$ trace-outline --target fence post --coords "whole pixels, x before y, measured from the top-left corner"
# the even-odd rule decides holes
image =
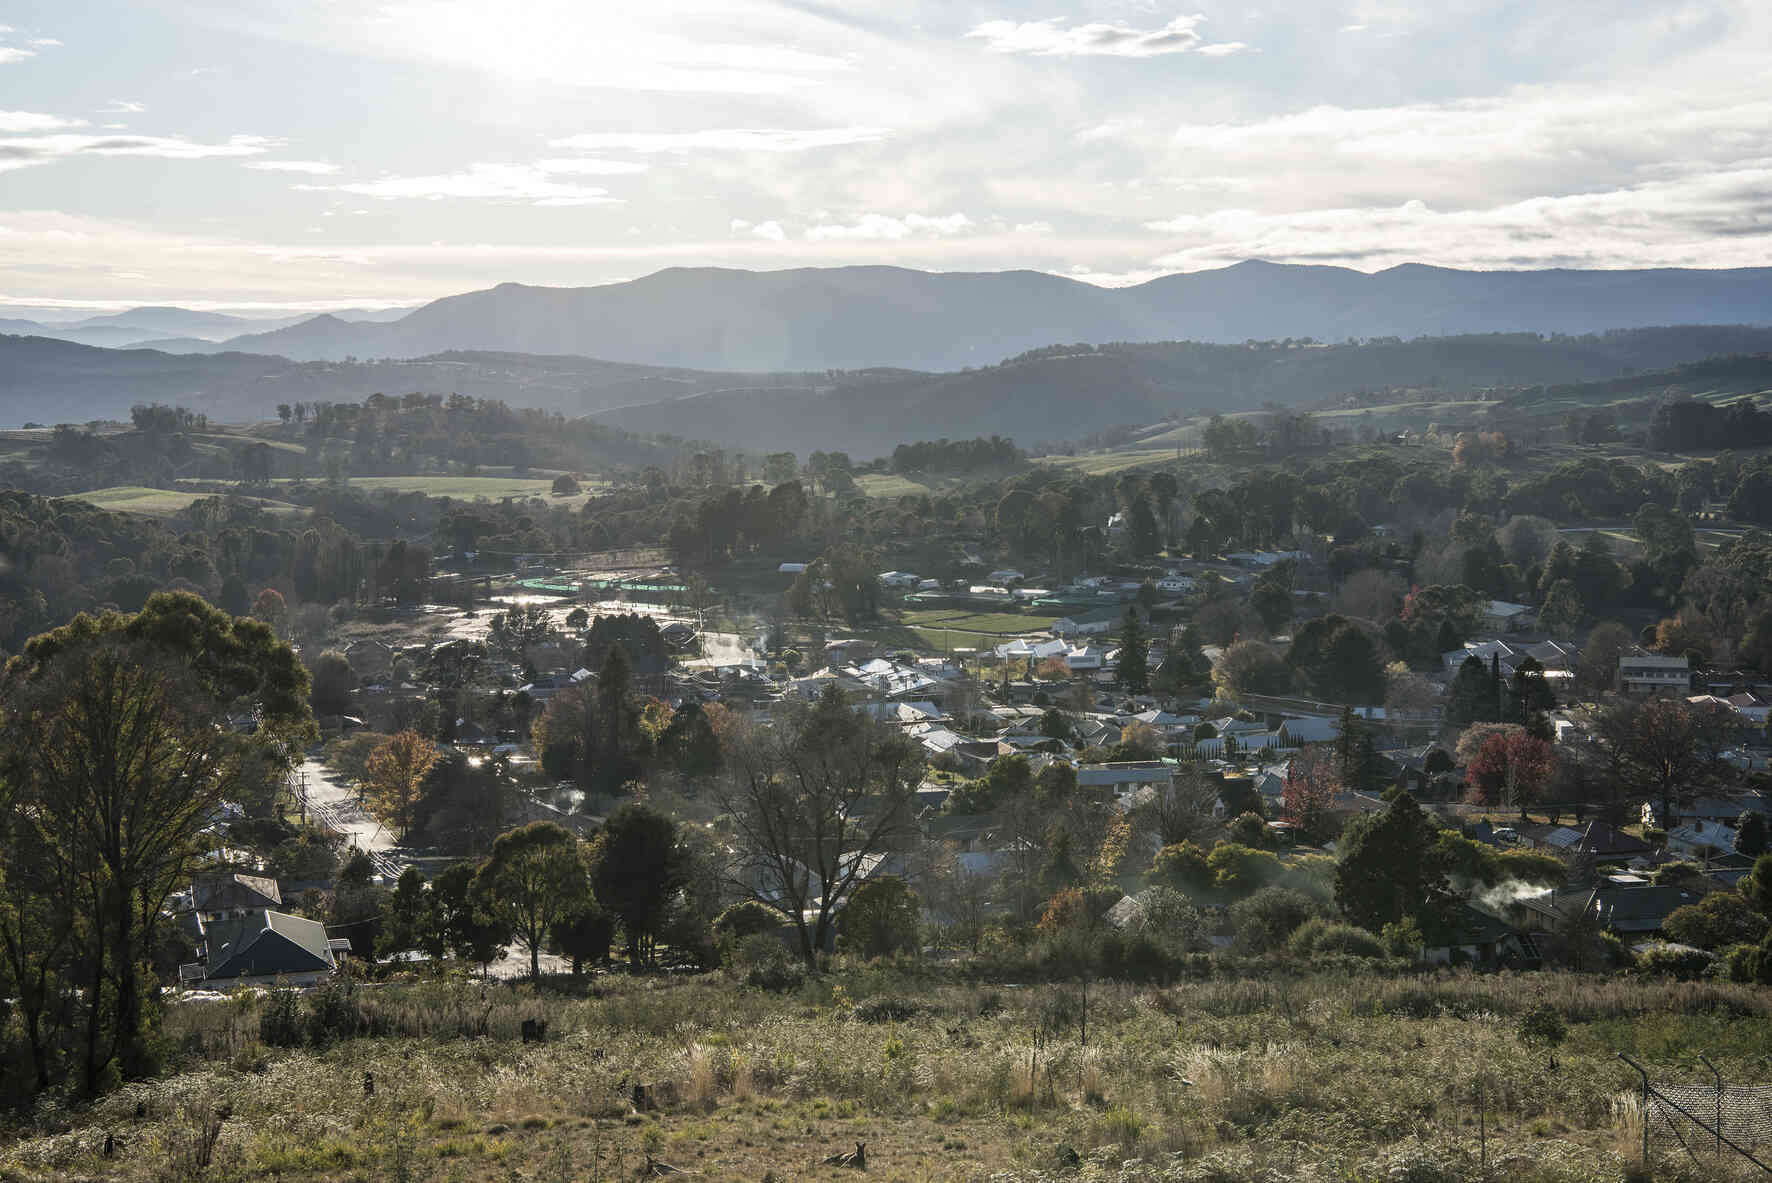
[[[1723,1087],[1719,1070],[1712,1064],[1704,1054],[1700,1053],[1699,1058],[1712,1073],[1715,1082],[1716,1094],[1715,1116],[1716,1124],[1716,1140],[1715,1153],[1720,1160],[1723,1146]]]
[[[1642,1081],[1642,1119],[1643,1127],[1642,1134],[1641,1163],[1645,1170],[1649,1168],[1650,1122],[1650,1085],[1647,1071],[1633,1059],[1621,1051],[1617,1056],[1639,1073]]]
[[[1486,1150],[1486,1111],[1483,1082],[1480,1077],[1477,1082],[1476,1095],[1479,1119],[1480,1161],[1482,1169],[1486,1172],[1487,1167]]]

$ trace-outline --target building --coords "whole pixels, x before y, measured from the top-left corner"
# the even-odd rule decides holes
[[[1622,656],[1619,662],[1618,687],[1624,694],[1641,697],[1670,696],[1687,697],[1691,688],[1691,675],[1688,658],[1645,654]]]
[[[205,961],[199,966],[181,966],[181,980],[225,981],[235,984],[263,984],[278,981],[291,985],[311,985],[333,972],[337,956],[350,945],[347,939],[330,940],[322,923],[275,911],[267,911],[249,919],[204,926]]]
[[[1053,624],[1052,630],[1055,635],[1065,638],[1106,634],[1117,630],[1124,624],[1128,609],[1118,604],[1104,606],[1060,619]]]
[[[280,889],[275,879],[235,873],[201,877],[194,882],[192,890],[192,904],[200,926],[246,918],[281,906]]]
[[[1510,632],[1519,630],[1529,626],[1533,619],[1532,609],[1527,605],[1497,600],[1489,600],[1484,609],[1484,625],[1488,630],[1500,632]]]

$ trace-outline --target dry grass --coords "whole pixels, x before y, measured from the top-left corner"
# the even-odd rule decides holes
[[[1475,1096],[1481,1083],[1488,1156],[1510,1179],[1616,1180],[1634,1160],[1642,1129],[1617,1050],[1633,1050],[1669,1072],[1703,1050],[1736,1082],[1755,1080],[1772,1036],[1765,997],[1741,988],[1554,976],[1215,980],[1162,990],[1107,983],[1091,987],[1087,1045],[1073,1013],[1074,986],[994,987],[868,970],[815,981],[787,997],[739,989],[721,979],[601,981],[597,997],[547,997],[460,981],[364,989],[363,1016],[379,1034],[316,1050],[268,1051],[255,1044],[255,1001],[175,1007],[164,1025],[171,1046],[185,1049],[181,1072],[128,1087],[84,1111],[45,1105],[0,1148],[0,1178],[481,1180],[633,1178],[646,1153],[708,1179],[831,1178],[815,1161],[864,1140],[875,1179],[1444,1180],[1480,1177]],[[1539,1000],[1556,1005],[1572,1025],[1556,1065],[1517,1038],[1517,1015]],[[189,1171],[194,1117],[228,1108],[206,1167]],[[895,1023],[858,1019],[856,1003],[884,996],[916,998],[916,1014]],[[660,1110],[637,1114],[628,1100],[634,1083],[668,1087]],[[550,1042],[523,1046],[517,1033],[522,1017],[547,1017]],[[120,1139],[117,1158],[98,1156],[107,1131]],[[361,1087],[366,1071],[378,1081],[372,1098]]]

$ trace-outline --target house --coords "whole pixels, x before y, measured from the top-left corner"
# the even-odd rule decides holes
[[[1190,576],[1179,574],[1170,574],[1157,581],[1155,585],[1159,592],[1168,595],[1184,595],[1192,593],[1195,589],[1196,584],[1194,579]]]
[[[311,985],[330,974],[335,967],[340,945],[348,946],[348,940],[329,941],[323,923],[276,911],[265,911],[255,915],[204,926],[204,963],[180,968],[181,980],[228,981],[236,985],[265,984],[280,981],[292,985]]]
[[[1513,632],[1529,626],[1533,622],[1534,615],[1532,609],[1527,605],[1498,600],[1489,600],[1484,608],[1483,619],[1484,626],[1489,630],[1499,632]]]
[[[781,574],[798,575],[806,572],[809,564],[802,562],[784,562],[779,564],[777,571]]]
[[[880,573],[878,577],[879,582],[883,587],[893,590],[916,590],[921,581],[917,575],[913,573],[894,570]]]
[[[1107,663],[1107,651],[1098,646],[1085,644],[1067,648],[1062,657],[1066,668],[1070,673],[1094,672],[1101,671]]]
[[[1700,900],[1703,894],[1685,887],[1603,883],[1599,886],[1567,889],[1521,901],[1523,908],[1552,931],[1560,930],[1574,919],[1586,913],[1600,929],[1615,932],[1624,937],[1645,936],[1658,932],[1674,910]]]
[[[1284,736],[1286,747],[1335,742],[1340,736],[1340,719],[1309,716],[1284,719],[1278,730]]]
[[[1171,765],[1163,761],[1125,761],[1096,764],[1084,764],[1077,768],[1077,788],[1112,793],[1116,799],[1127,796],[1147,785],[1168,786],[1173,780],[1174,771]]]
[[[1083,636],[1100,635],[1115,631],[1124,624],[1129,609],[1116,604],[1100,607],[1060,619],[1053,624],[1052,631],[1056,636],[1068,639]],[[1139,613],[1142,621],[1143,614]]]
[[[1006,585],[1026,580],[1026,575],[1018,570],[1005,568],[992,571],[988,576],[990,583],[998,585]]]
[[[280,907],[282,902],[279,887],[275,879],[235,873],[197,878],[192,887],[192,904],[200,925],[247,917],[266,910]]]
[[[1537,969],[1542,959],[1530,936],[1517,931],[1505,921],[1460,901],[1451,916],[1445,943],[1423,947],[1422,960],[1430,964],[1467,964],[1485,967],[1502,967],[1518,969]]]
[[[1733,827],[1722,822],[1699,819],[1671,830],[1667,834],[1667,848],[1670,853],[1697,859],[1707,858],[1714,854],[1732,852],[1735,846],[1736,832]]]
[[[358,639],[345,648],[344,655],[353,672],[360,679],[379,679],[391,673],[394,651],[389,645],[375,639]]]
[[[1618,688],[1625,694],[1638,697],[1671,696],[1685,697],[1691,689],[1691,676],[1688,658],[1646,654],[1622,656],[1619,660]]]

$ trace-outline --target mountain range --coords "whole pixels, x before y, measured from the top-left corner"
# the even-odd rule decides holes
[[[1055,343],[1183,340],[1220,343],[1307,337],[1319,340],[1504,332],[1579,334],[1660,324],[1772,324],[1772,269],[1474,272],[1408,264],[1369,274],[1344,268],[1250,262],[1217,270],[1167,276],[1133,286],[1109,289],[1041,272],[934,273],[879,266],[772,271],[672,268],[635,280],[592,287],[553,288],[508,284],[440,299],[381,323],[332,314],[214,341],[165,334],[138,342],[173,352],[243,351],[308,360],[420,357],[460,350],[584,356],[620,362],[725,371],[817,371],[888,366],[950,372]]]
[[[230,338],[291,327],[313,319],[309,313],[271,317],[249,317],[170,306],[143,306],[115,313],[97,315],[70,321],[0,317],[0,333],[46,337],[99,347],[125,348],[163,340],[178,352],[210,352],[220,348],[218,343]],[[343,322],[389,320],[405,315],[410,309],[375,310],[347,309],[331,314]]]
[[[461,350],[402,361],[302,362],[256,354],[177,355],[150,349],[102,349],[38,337],[0,336],[0,419],[15,425],[126,417],[132,404],[157,402],[183,405],[225,422],[271,418],[279,403],[360,400],[372,393],[458,393],[598,419],[634,432],[671,435],[761,451],[839,449],[863,457],[889,452],[899,442],[998,434],[1025,444],[1073,439],[1181,415],[1325,402],[1339,394],[1421,388],[1458,392],[1610,379],[1706,358],[1772,352],[1772,327],[1689,326],[1546,338],[1533,334],[1493,334],[1333,345],[1228,345],[1168,343],[1049,347],[996,365],[939,373],[894,369],[837,372],[736,372],[639,365],[574,357]]]

